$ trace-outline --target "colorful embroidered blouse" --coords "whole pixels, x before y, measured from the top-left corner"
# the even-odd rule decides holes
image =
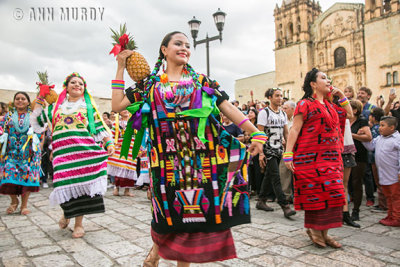
[[[36,145],[36,151],[33,150],[32,141],[29,137],[29,133],[28,133],[30,124],[29,121],[30,113],[24,113],[21,114],[9,112],[3,118],[0,122],[1,145],[0,168],[0,185],[7,184],[11,184],[25,186],[36,187],[40,187],[40,171],[41,153],[40,146]],[[35,140],[39,140],[37,136],[35,136]]]
[[[54,175],[53,181],[54,189],[50,196],[50,203],[54,205],[64,203],[72,199],[85,195],[93,196],[98,195],[104,195],[107,187],[107,152],[96,143],[100,141],[105,137],[109,135],[103,125],[96,111],[93,115],[94,117],[95,135],[90,134],[87,110],[85,102],[83,98],[75,102],[69,103],[67,100],[59,107],[54,115],[54,125],[52,125],[52,139]],[[35,131],[39,131],[43,127],[45,123],[51,124],[52,120],[53,104],[46,110],[37,107],[34,111],[35,127]]]
[[[203,86],[194,90],[189,101],[176,107],[168,107],[163,100],[160,93],[158,84],[152,87],[149,93],[150,115],[148,116],[150,137],[148,154],[150,159],[152,198],[152,210],[153,214],[152,229],[159,233],[184,232],[211,232],[223,230],[239,224],[250,222],[250,210],[247,186],[247,168],[248,156],[245,146],[227,132],[215,117],[218,112],[215,105],[229,98],[224,92],[219,90],[217,83],[212,83],[203,76],[199,76]],[[142,100],[141,96],[133,90],[127,90],[127,97],[133,102]],[[208,142],[202,142],[200,138],[202,131]],[[204,112],[214,109],[214,113]]]

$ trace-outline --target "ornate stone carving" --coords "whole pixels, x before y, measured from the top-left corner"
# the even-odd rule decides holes
[[[337,13],[335,18],[334,27],[334,33],[336,37],[340,37],[341,35],[344,30],[343,17],[338,13]]]

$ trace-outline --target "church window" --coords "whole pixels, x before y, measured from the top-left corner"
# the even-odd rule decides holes
[[[391,85],[392,83],[392,75],[389,71],[387,74],[386,72],[386,85]]]
[[[393,74],[393,84],[397,84],[395,85],[399,84],[399,82],[398,71],[394,71]]]
[[[384,0],[383,5],[383,9],[385,13],[388,12],[392,11],[391,10],[391,7],[390,0]]]
[[[293,36],[293,24],[291,23],[290,22],[287,28],[287,33],[286,35],[288,43],[292,42]]]
[[[334,60],[335,68],[342,67],[346,65],[346,50],[342,47],[338,47],[334,52]]]

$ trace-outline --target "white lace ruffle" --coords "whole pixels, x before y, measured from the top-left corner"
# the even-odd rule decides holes
[[[144,184],[150,184],[150,180],[149,173],[141,173],[137,179],[135,185],[140,186]]]
[[[128,179],[131,180],[137,180],[137,174],[136,170],[132,170],[125,168],[117,167],[109,164],[107,167],[107,174],[110,175]]]
[[[107,176],[102,176],[94,180],[74,185],[62,186],[55,188],[49,197],[50,205],[55,206],[67,202],[73,198],[77,198],[81,196],[87,195],[93,197],[96,195],[105,195],[107,188]]]
[[[37,104],[36,106],[35,104],[35,108],[32,112],[30,116],[30,123],[32,128],[35,133],[43,133],[45,130],[47,126],[47,123],[45,123],[43,127],[40,126],[37,118],[40,117],[43,110],[43,108],[41,105]]]
[[[106,137],[110,137],[109,133],[105,130],[103,131],[101,131],[94,135],[93,137],[95,141],[96,142],[100,142]]]

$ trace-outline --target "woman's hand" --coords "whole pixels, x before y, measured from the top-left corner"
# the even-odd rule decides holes
[[[294,166],[293,161],[286,161],[288,162],[284,162],[285,166],[291,171],[292,171],[292,174],[295,170]]]
[[[131,50],[124,50],[118,54],[116,58],[116,59],[118,63],[118,68],[123,68],[123,70],[126,66],[126,62],[127,58],[133,54],[133,51]]]
[[[260,156],[261,156],[263,149],[263,144],[262,144],[259,142],[251,142],[250,146],[247,151],[253,156],[258,155],[256,154],[260,154]]]
[[[108,156],[110,156],[114,154],[115,150],[115,146],[113,145],[109,145],[107,148],[107,152]]]
[[[50,161],[53,161],[53,151],[51,151],[49,157]]]
[[[342,91],[338,88],[332,86],[332,92],[331,90],[332,95],[336,96],[334,95],[341,97],[339,98],[344,98],[345,96],[343,92],[344,91]]]

